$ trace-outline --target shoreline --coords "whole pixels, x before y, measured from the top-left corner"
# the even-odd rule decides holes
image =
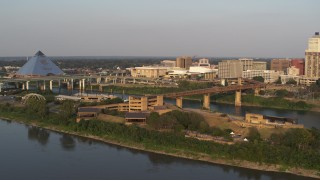
[[[205,154],[189,155],[182,151],[184,150],[179,150],[178,149],[176,153],[172,153],[163,151],[159,151],[147,148],[135,143],[131,144],[130,143],[118,142],[117,141],[97,136],[75,132],[66,131],[58,127],[47,125],[42,125],[38,123],[32,122],[27,122],[23,120],[13,119],[8,118],[0,116],[0,119],[4,120],[11,121],[22,124],[41,128],[55,132],[67,134],[99,141],[103,143],[119,146],[126,148],[137,150],[144,152],[156,153],[157,154],[170,156],[180,158],[209,163],[220,165],[250,169],[262,171],[284,173],[293,174],[299,176],[309,177],[316,178],[320,178],[319,171],[300,168],[290,168],[283,170],[281,165],[275,164],[261,164],[248,161],[240,160],[230,160],[219,158],[221,159],[214,159],[208,155]]]

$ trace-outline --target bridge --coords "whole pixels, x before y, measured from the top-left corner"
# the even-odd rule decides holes
[[[203,106],[204,108],[209,109],[210,109],[210,96],[211,94],[215,94],[229,92],[235,92],[235,105],[237,106],[241,106],[241,91],[244,90],[253,89],[255,90],[255,94],[256,96],[259,92],[260,88],[265,88],[265,84],[253,80],[238,78],[237,83],[236,85],[231,85],[224,87],[218,87],[218,86],[210,88],[193,90],[173,93],[163,94],[163,97],[172,98],[176,98],[176,105],[181,108],[182,108],[182,104],[183,96],[200,95],[204,95]]]

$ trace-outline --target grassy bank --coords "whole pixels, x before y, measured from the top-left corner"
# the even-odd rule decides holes
[[[295,110],[309,110],[314,106],[303,101],[297,101],[297,102],[278,97],[272,97],[266,98],[249,94],[247,95],[242,95],[242,105],[253,106],[284,109]],[[230,94],[228,95],[215,95],[212,97],[213,101],[220,103],[223,103],[234,104],[235,96],[234,94]]]
[[[50,114],[45,118],[40,118],[34,115],[28,115],[23,108],[9,107],[1,107],[0,112],[1,118],[17,120],[23,123],[36,125],[41,127],[72,134],[98,139],[107,142],[138,149],[192,159],[238,166],[256,169],[275,171],[283,171],[283,167],[288,167],[285,172],[317,177],[317,171],[320,171],[320,152],[311,148],[302,149],[289,147],[284,145],[272,145],[264,141],[254,141],[250,143],[237,143],[234,145],[228,145],[220,144],[208,141],[201,141],[196,139],[184,137],[184,134],[171,132],[162,132],[141,128],[137,126],[128,126],[121,124],[100,121],[96,120],[75,122],[73,119],[67,120],[61,120],[56,114]]]

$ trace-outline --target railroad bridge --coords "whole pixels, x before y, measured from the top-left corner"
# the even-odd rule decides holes
[[[204,108],[209,109],[210,109],[210,96],[211,94],[215,94],[229,92],[235,92],[235,106],[241,106],[241,91],[244,90],[250,89],[254,89],[256,95],[259,93],[260,89],[265,87],[265,84],[253,80],[238,78],[237,80],[237,84],[224,87],[218,87],[218,86],[210,88],[193,90],[173,93],[163,94],[163,97],[172,98],[176,98],[176,105],[181,108],[182,108],[182,106],[183,96],[198,95],[204,95],[203,106]]]

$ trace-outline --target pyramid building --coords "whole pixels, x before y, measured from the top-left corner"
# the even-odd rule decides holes
[[[21,76],[41,76],[56,75],[60,75],[64,73],[61,69],[57,66],[47,57],[40,51],[38,51],[31,59],[27,61],[27,63],[25,64],[17,71],[16,75]]]

